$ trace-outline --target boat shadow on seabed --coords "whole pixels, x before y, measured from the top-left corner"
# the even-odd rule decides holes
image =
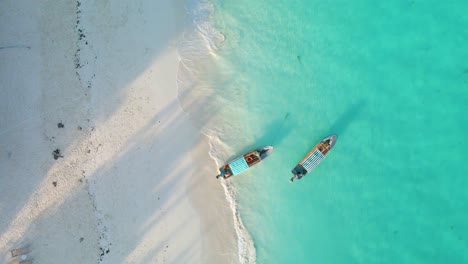
[[[252,166],[258,163],[270,155],[273,151],[273,146],[269,146],[266,144],[264,146],[253,149],[246,153],[242,156],[236,158],[225,164],[219,169],[220,173],[215,178],[222,178],[226,179],[232,176],[239,174],[247,169]],[[286,137],[290,130],[291,129],[285,130],[286,126],[285,125],[289,117],[289,113],[286,113],[284,117],[276,119],[265,128],[265,133],[255,141],[261,143],[268,143],[272,142],[272,145],[276,145]]]
[[[298,180],[302,178],[322,161],[327,153],[328,153],[336,142],[337,138],[337,135],[343,135],[349,126],[352,121],[357,119],[357,117],[361,111],[361,109],[365,106],[365,102],[361,100],[354,104],[335,121],[331,127],[327,131],[329,132],[322,132],[322,134],[327,133],[329,136],[323,139],[312,148],[291,171],[293,175],[290,179],[290,182],[292,182],[296,179]]]

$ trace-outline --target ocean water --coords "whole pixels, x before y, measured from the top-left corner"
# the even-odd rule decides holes
[[[275,147],[274,155],[248,171],[224,183],[238,220],[240,263],[468,263],[468,37],[468,1],[376,1],[364,0],[348,1],[262,0],[198,0],[190,2],[190,25],[179,49],[182,63],[179,79],[179,98],[186,112],[211,140],[212,149],[210,154],[219,164],[257,146],[271,144]],[[338,142],[322,163],[302,180],[289,183],[291,169],[319,140],[330,134],[338,134]]]

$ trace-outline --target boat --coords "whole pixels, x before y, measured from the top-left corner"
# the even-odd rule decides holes
[[[299,162],[292,170],[293,177],[290,180],[292,183],[294,179],[300,179],[310,172],[320,163],[333,147],[336,143],[337,137],[336,135],[331,135],[324,138],[311,149]]]
[[[220,174],[215,177],[217,178],[222,178],[226,179],[233,176],[237,175],[241,173],[270,156],[274,148],[271,146],[262,146],[250,151],[243,155],[222,166],[219,170],[220,170]]]

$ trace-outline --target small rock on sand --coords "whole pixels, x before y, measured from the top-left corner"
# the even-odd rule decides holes
[[[63,154],[62,156],[61,153],[60,149],[55,149],[57,150],[54,150],[52,154],[53,154],[54,159],[57,160],[59,158],[63,158]]]

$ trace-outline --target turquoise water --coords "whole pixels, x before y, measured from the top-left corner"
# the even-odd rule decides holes
[[[208,17],[224,38],[204,62],[210,65],[210,77],[203,76],[195,86],[206,88],[209,101],[204,107],[215,110],[210,120],[198,119],[208,134],[219,140],[215,153],[220,159],[238,155],[258,145],[274,144],[275,152],[265,162],[230,180],[236,190],[239,213],[254,242],[257,263],[468,263],[468,145],[466,139],[468,125],[468,1],[369,1],[213,0],[212,16]],[[290,171],[308,150],[322,138],[331,134],[338,134],[338,142],[324,161],[302,180],[289,183]]]

